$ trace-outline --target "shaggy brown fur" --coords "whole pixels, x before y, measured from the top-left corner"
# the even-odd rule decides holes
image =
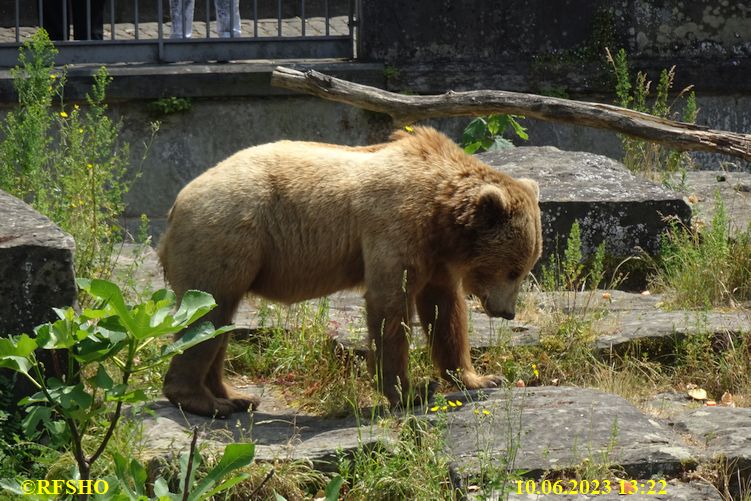
[[[530,180],[512,178],[494,170],[463,151],[442,134],[430,128],[415,128],[414,134],[396,133],[391,142],[367,147],[347,147],[316,143],[283,141],[242,150],[195,179],[180,192],[169,216],[169,224],[158,249],[167,279],[179,297],[189,288],[211,292],[219,306],[207,318],[216,325],[230,324],[240,299],[248,292],[279,302],[292,303],[333,293],[342,289],[364,285],[372,352],[368,363],[386,397],[394,406],[413,396],[407,374],[408,342],[404,329],[416,308],[429,339],[434,362],[444,378],[458,377],[468,389],[490,387],[501,380],[497,376],[478,376],[470,362],[465,294],[478,296],[488,314],[512,319],[519,286],[540,256],[542,243],[537,183]],[[221,380],[228,339],[226,335],[193,348],[174,358],[165,379],[164,393],[172,402],[195,414],[223,416],[258,405],[255,399],[232,390]]]

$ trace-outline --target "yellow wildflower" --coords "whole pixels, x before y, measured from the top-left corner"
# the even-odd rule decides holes
[[[437,405],[436,405],[430,408],[431,413],[432,412],[437,412],[439,410],[439,406]]]
[[[62,111],[59,113],[60,117],[64,118],[68,118],[68,114],[64,111]]]
[[[91,170],[94,167],[93,164],[89,163],[87,164],[87,168]]]
[[[414,127],[412,125],[408,125],[404,127],[404,130],[409,133],[413,133],[414,131]]]

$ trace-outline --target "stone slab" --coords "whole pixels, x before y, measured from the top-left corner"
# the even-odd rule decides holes
[[[686,173],[684,194],[696,196],[694,206],[697,219],[709,224],[715,212],[717,193],[720,196],[731,224],[731,233],[748,230],[751,219],[751,172],[728,172],[715,170],[713,171],[692,171]],[[674,175],[673,184],[680,185],[680,175]],[[738,167],[732,163],[727,166],[732,169]]]
[[[0,278],[0,336],[23,333],[32,334],[34,327],[57,318],[52,308],[75,305],[77,294],[73,266],[73,254],[75,247],[72,237],[63,231],[51,221],[20,200],[0,190]],[[39,356],[46,367],[48,375],[61,375],[67,366],[67,359],[63,352],[40,351]],[[18,378],[14,391],[16,398],[28,395],[35,391],[32,385],[24,378]]]
[[[458,393],[445,396],[451,401],[460,400],[465,403],[443,416],[431,412],[418,415],[435,423],[444,418],[446,450],[461,478],[479,478],[482,457],[495,466],[505,466],[504,460],[512,450],[513,459],[507,466],[536,479],[549,470],[569,470],[587,461],[597,464],[619,465],[628,477],[636,479],[678,475],[692,467],[696,462],[692,454],[669,428],[642,414],[622,398],[593,390],[568,387],[539,387],[521,389]],[[389,447],[395,443],[394,430],[371,423],[365,410],[361,418],[323,418],[294,412],[264,395],[260,410],[254,413],[236,413],[226,420],[216,420],[184,414],[163,399],[151,405],[153,414],[143,417],[146,455],[150,457],[172,455],[189,447],[192,427],[198,427],[200,444],[219,449],[230,442],[255,442],[258,460],[307,459],[318,469],[329,471],[336,469],[336,455],[349,453],[360,447],[373,447],[379,443]],[[245,391],[260,391],[257,387]]]
[[[637,345],[643,348],[648,348],[649,352],[659,354],[671,351],[675,344],[686,337],[707,334],[718,336],[735,336],[751,330],[748,313],[744,312],[696,311],[664,311],[656,309],[651,311],[624,311],[611,314],[598,322],[595,327],[600,334],[596,342],[596,348],[603,352],[621,353]]]
[[[725,458],[730,474],[730,490],[737,494],[741,488],[751,482],[751,408],[709,407],[702,408],[685,413],[673,420],[672,424],[676,431],[689,434],[701,444],[706,447],[705,453],[712,458]]]
[[[51,221],[17,198],[0,191],[0,212],[3,216],[0,220],[0,276],[4,278],[0,284],[0,333],[29,332],[36,326],[54,317],[51,307],[74,305],[77,291],[73,274],[73,253],[75,246],[72,237],[64,232]]]
[[[630,173],[621,163],[604,156],[589,153],[564,151],[549,147],[519,147],[477,155],[480,159],[497,169],[516,177],[527,177],[537,180],[540,185],[540,205],[542,213],[544,252],[541,262],[547,262],[547,255],[563,250],[572,224],[579,220],[584,255],[591,255],[599,244],[604,241],[609,255],[626,257],[635,254],[638,247],[652,254],[659,250],[659,235],[667,229],[666,217],[675,217],[687,224],[690,220],[692,211],[681,195]]]
[[[351,453],[360,447],[369,448],[379,444],[389,447],[395,439],[391,430],[370,423],[368,417],[329,418],[296,413],[277,399],[264,395],[262,387],[240,387],[242,391],[262,395],[260,410],[252,413],[236,413],[227,419],[213,419],[184,413],[164,399],[159,400],[150,405],[151,412],[143,417],[144,454],[147,458],[170,456],[189,449],[193,428],[197,427],[199,431],[199,444],[220,451],[226,444],[240,442],[256,444],[256,459],[262,461],[287,460],[309,460],[314,468],[324,471],[336,471],[336,460],[338,455]]]
[[[455,460],[459,470],[471,476],[480,475],[483,456],[493,465],[526,471],[528,476],[539,478],[544,472],[552,470],[570,470],[587,461],[593,464],[618,464],[631,479],[649,478],[655,475],[674,476],[684,471],[696,462],[693,455],[669,428],[641,413],[623,398],[591,389],[567,387],[537,387],[533,388],[485,391],[486,398],[480,401],[467,402],[456,411],[448,413],[446,443],[450,454]],[[446,397],[466,400],[460,392]],[[513,451],[511,460],[508,451]]]

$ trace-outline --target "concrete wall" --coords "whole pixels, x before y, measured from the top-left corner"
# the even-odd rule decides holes
[[[587,46],[613,43],[626,48],[633,56],[702,57],[746,57],[751,55],[751,6],[746,2],[723,0],[605,0],[591,1],[569,0],[509,0],[502,2],[487,0],[404,2],[397,0],[363,0],[361,57],[367,60],[397,62],[401,64],[442,60],[456,61],[499,60],[546,54],[557,54]]]

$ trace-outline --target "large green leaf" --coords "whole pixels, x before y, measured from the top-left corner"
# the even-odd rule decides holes
[[[61,406],[64,410],[69,412],[81,409],[86,409],[93,403],[93,396],[87,392],[83,384],[79,383],[75,385],[66,385],[56,378],[50,378],[47,382],[49,396],[56,403]]]
[[[216,303],[211,295],[204,292],[193,290],[188,290],[183,296],[178,310],[174,316],[176,322],[182,325],[189,325],[216,307]]]
[[[325,489],[325,501],[337,501],[339,498],[339,493],[344,482],[344,479],[340,475],[336,475],[327,485]]]
[[[212,486],[223,479],[226,475],[239,468],[249,465],[254,459],[255,448],[254,444],[228,444],[225,449],[223,457],[220,461],[201,481],[193,490],[190,494],[191,499],[204,499],[203,495],[210,490]]]
[[[163,347],[158,358],[161,359],[184,351],[202,342],[213,338],[219,335],[232,331],[235,327],[231,325],[216,329],[208,322],[203,323],[189,327],[186,331],[179,339],[170,344]]]
[[[107,372],[104,366],[100,364],[98,368],[97,372],[95,376],[89,380],[92,385],[98,388],[108,390],[113,387],[113,381]]]
[[[0,367],[10,369],[16,372],[19,372],[29,376],[29,372],[33,366],[34,351],[37,347],[37,343],[35,339],[31,338],[25,334],[19,336],[6,338],[0,338]]]
[[[108,390],[105,395],[105,399],[108,401],[119,401],[130,404],[148,401],[149,399],[143,390],[139,389],[135,389],[131,390],[129,385],[125,384],[117,384],[112,387],[112,389]]]
[[[135,334],[138,329],[134,319],[125,303],[121,289],[115,284],[106,280],[96,279],[89,280],[87,279],[78,279],[77,282],[80,288],[84,290],[93,297],[101,300],[116,313],[123,324],[131,333]]]

